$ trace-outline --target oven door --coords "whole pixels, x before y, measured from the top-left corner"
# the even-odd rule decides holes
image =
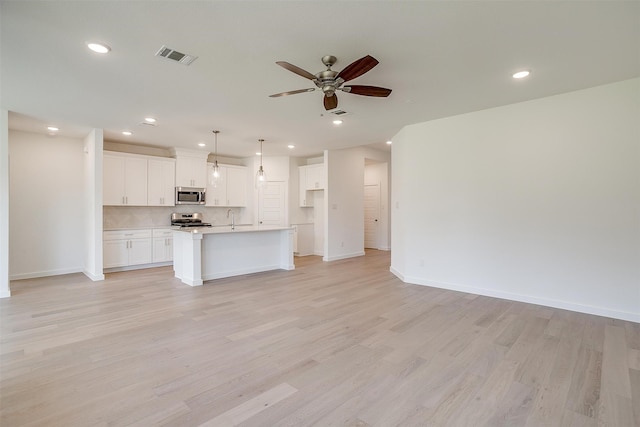
[[[176,187],[175,196],[175,204],[178,205],[190,204],[195,205],[204,205],[206,201],[205,195],[207,191],[203,188]]]

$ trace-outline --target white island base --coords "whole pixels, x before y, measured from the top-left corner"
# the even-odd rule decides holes
[[[279,269],[290,270],[295,269],[293,258],[293,229],[289,227],[265,227],[241,226],[234,229],[226,227],[199,228],[173,231],[174,268],[175,277],[179,278],[182,282],[191,286],[201,286],[204,281],[227,277]]]

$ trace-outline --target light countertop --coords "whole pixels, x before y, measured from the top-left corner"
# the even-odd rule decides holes
[[[178,228],[173,231],[195,234],[214,234],[231,233],[254,232],[268,231],[291,230],[293,227],[277,226],[265,226],[243,225],[236,225],[234,229],[229,225],[225,226],[203,227],[182,228]]]

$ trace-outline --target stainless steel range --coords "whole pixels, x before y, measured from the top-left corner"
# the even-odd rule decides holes
[[[211,223],[203,223],[203,213],[172,213],[171,218],[171,226],[180,226],[181,228],[200,227],[211,227]]]

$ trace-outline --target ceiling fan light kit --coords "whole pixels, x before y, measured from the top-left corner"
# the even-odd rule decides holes
[[[325,110],[332,110],[338,107],[338,99],[335,91],[340,91],[364,96],[381,97],[388,97],[392,90],[385,88],[373,86],[357,85],[351,85],[343,86],[347,81],[352,80],[366,73],[376,66],[379,62],[372,56],[368,55],[357,60],[352,63],[338,73],[330,68],[337,62],[337,58],[332,55],[327,55],[322,57],[322,62],[328,69],[319,72],[315,75],[303,69],[285,61],[278,61],[275,63],[292,72],[310,80],[316,85],[316,88],[302,89],[274,94],[269,97],[279,97],[301,93],[314,91],[320,89],[324,93],[323,102]]]

